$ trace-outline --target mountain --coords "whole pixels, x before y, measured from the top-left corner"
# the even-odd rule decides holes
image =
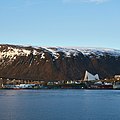
[[[20,79],[41,80],[49,81],[52,80],[76,80],[83,79],[86,70],[87,70],[93,74],[94,74],[98,73],[101,79],[114,76],[116,74],[120,74],[120,50],[100,48],[84,48],[76,47],[72,48],[54,47],[37,47],[27,46],[9,45],[5,45],[1,44],[0,47],[0,77],[11,78]]]

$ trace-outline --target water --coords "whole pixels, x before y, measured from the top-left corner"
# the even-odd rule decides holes
[[[118,90],[0,90],[0,120],[120,120],[120,91]]]

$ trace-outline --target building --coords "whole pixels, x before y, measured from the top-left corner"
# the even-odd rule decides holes
[[[0,88],[4,87],[3,86],[3,80],[4,79],[0,78]]]
[[[120,80],[120,75],[116,75],[113,77],[117,80]]]
[[[99,78],[98,74],[94,75],[90,73],[87,71],[85,73],[84,81],[90,81],[95,80],[99,80]]]

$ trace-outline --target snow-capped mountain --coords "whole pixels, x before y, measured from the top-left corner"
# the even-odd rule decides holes
[[[120,66],[119,68],[120,62],[120,50],[101,48],[89,48],[75,47],[71,48],[67,47],[66,48],[60,47],[37,47],[27,46],[7,45],[2,45],[1,43],[0,48],[0,77],[12,78],[23,79],[45,80],[65,80],[82,79],[86,70],[87,70],[94,74],[97,73],[99,74],[101,78],[108,77],[110,77],[116,74],[120,74]]]

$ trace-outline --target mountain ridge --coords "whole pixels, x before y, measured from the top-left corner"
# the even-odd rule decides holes
[[[2,77],[20,79],[42,80],[48,81],[51,80],[76,80],[83,79],[85,71],[87,70],[94,74],[98,73],[102,79],[106,78],[107,77],[111,77],[115,75],[116,74],[120,74],[120,67],[119,69],[120,61],[120,50],[105,48],[86,48],[82,47],[72,48],[66,47],[68,48],[62,47],[38,47],[26,46],[18,45],[0,44],[0,76]]]

